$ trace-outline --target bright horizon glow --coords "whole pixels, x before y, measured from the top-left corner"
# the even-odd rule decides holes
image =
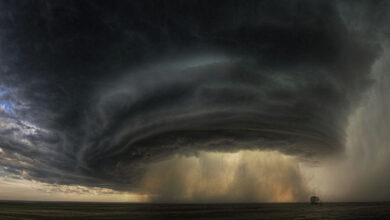
[[[15,179],[0,178],[0,196],[1,200],[17,200],[30,201],[51,201],[82,202],[122,202],[139,203],[146,202],[149,196],[135,193],[120,192],[109,189],[96,187],[72,186],[50,184],[22,179],[17,180]]]

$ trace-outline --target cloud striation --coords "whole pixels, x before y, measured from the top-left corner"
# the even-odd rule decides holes
[[[313,162],[344,151],[346,119],[359,103],[360,96],[374,83],[369,74],[371,66],[381,53],[379,37],[381,31],[367,36],[367,24],[351,25],[351,10],[361,10],[365,2],[311,1],[49,1],[3,1],[0,5],[0,49],[0,167],[7,168],[1,175],[14,175],[33,180],[56,184],[102,187],[118,190],[137,191],[145,173],[144,165],[157,162],[173,155],[196,156],[199,151],[234,152],[241,150],[272,150]],[[367,23],[379,21],[367,19]]]

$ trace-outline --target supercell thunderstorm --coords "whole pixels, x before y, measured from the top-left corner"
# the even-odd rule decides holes
[[[158,162],[173,155],[197,156],[199,152],[235,152],[241,150],[273,150],[308,161],[318,161],[343,152],[348,117],[358,106],[362,95],[375,83],[370,76],[371,67],[382,51],[379,31],[367,36],[368,23],[351,24],[351,17],[368,2],[351,3],[331,1],[248,1],[240,4],[236,1],[213,2],[197,1],[179,2],[165,1],[146,2],[138,1],[5,1],[1,3],[0,47],[0,175],[55,184],[100,187],[123,191],[136,191],[145,172],[143,165]],[[367,22],[378,22],[373,18]]]

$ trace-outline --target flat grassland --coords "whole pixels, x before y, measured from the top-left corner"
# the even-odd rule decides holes
[[[390,219],[390,203],[327,203],[316,206],[304,203],[271,203],[237,204],[145,204],[123,203],[87,203],[65,202],[37,202],[15,201],[0,201],[0,219]]]

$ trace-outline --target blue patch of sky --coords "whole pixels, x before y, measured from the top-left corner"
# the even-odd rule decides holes
[[[12,101],[8,101],[0,100],[0,109],[1,109],[8,113],[13,113],[13,109],[14,105]]]
[[[0,110],[2,110],[6,112],[7,113],[14,113],[14,102],[10,100],[3,100],[1,97],[2,96],[10,92],[9,91],[9,90],[5,88],[2,88],[0,87]]]

